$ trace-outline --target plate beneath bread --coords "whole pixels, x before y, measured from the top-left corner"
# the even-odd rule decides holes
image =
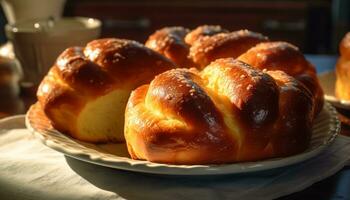
[[[335,96],[335,86],[336,76],[335,71],[328,71],[319,75],[318,76],[320,83],[324,91],[325,95],[324,95],[326,100],[328,101],[336,107],[344,109],[350,109],[350,101],[348,100],[344,100],[340,99]]]
[[[313,126],[313,134],[309,148],[302,153],[292,156],[281,158],[277,158],[260,161],[215,165],[173,165],[154,163],[148,161],[134,160],[130,158],[125,144],[95,144],[78,141],[52,128],[49,122],[38,103],[35,103],[29,110],[26,116],[26,126],[34,135],[37,138],[47,146],[68,156],[76,159],[94,164],[123,170],[153,174],[174,175],[212,175],[235,174],[262,171],[286,166],[298,163],[306,160],[318,155],[329,145],[333,142],[340,130],[340,124],[335,109],[329,103],[325,103],[322,111],[316,119]]]

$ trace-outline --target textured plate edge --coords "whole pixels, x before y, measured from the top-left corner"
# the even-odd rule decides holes
[[[146,173],[150,174],[167,175],[193,176],[202,175],[213,175],[236,174],[264,171],[267,170],[274,169],[291,165],[311,159],[319,154],[335,140],[340,131],[340,122],[337,116],[336,109],[329,103],[325,102],[324,108],[330,113],[330,117],[329,121],[333,122],[328,131],[329,138],[322,144],[311,151],[302,153],[284,158],[275,158],[268,160],[253,162],[235,163],[231,164],[215,165],[172,165],[153,163],[146,161],[142,161],[135,163],[131,163],[125,160],[115,161],[112,162],[104,159],[93,158],[89,155],[83,153],[71,154],[55,144],[55,142],[45,139],[43,135],[36,131],[30,124],[29,119],[27,114],[25,119],[26,127],[45,145],[69,157],[86,162],[102,166],[129,171]],[[32,108],[31,106],[28,112],[29,113]]]

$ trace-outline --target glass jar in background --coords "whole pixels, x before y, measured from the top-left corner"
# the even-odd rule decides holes
[[[68,47],[80,46],[84,46],[89,42],[100,37],[101,21],[92,18],[76,17],[66,17],[58,20],[51,19],[41,20],[34,20],[18,22],[14,24],[7,24],[5,27],[7,37],[13,45],[14,52],[21,65],[23,72],[23,77],[21,80],[20,84],[22,88],[36,88],[54,63],[59,55]]]
[[[24,21],[41,19],[45,19],[52,18],[57,19],[61,17],[63,11],[64,5],[66,0],[0,0],[6,17],[9,24],[13,24],[20,21]]]

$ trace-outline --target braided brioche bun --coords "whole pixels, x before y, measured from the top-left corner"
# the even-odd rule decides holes
[[[340,54],[340,56],[337,62],[336,67],[336,76],[335,93],[338,98],[345,100],[350,100],[350,32],[344,36],[339,46]]]
[[[194,67],[202,69],[218,58],[232,58],[237,59],[249,64],[253,67],[260,69],[275,70],[280,70],[295,78],[306,86],[310,91],[315,101],[315,105],[314,114],[316,115],[321,111],[324,102],[323,91],[317,78],[316,71],[313,65],[307,61],[298,48],[286,42],[270,42],[267,37],[261,34],[246,30],[230,32],[218,26],[203,25],[191,31],[187,29],[179,27],[167,27],[159,30],[152,34],[146,42],[146,46],[164,55],[182,67]],[[163,49],[174,49],[180,42],[183,50],[180,54],[178,51],[160,51],[159,46]],[[186,60],[186,63],[192,63],[187,65],[182,64],[185,62],[177,62],[180,60]],[[181,34],[175,34],[179,30],[183,30]],[[176,35],[176,39],[169,39]],[[178,59],[173,59],[175,57]]]
[[[281,71],[259,70],[243,62],[229,58],[215,60],[201,71],[193,69],[174,69],[163,73],[157,76],[147,85],[140,86],[132,92],[127,105],[125,115],[125,136],[129,152],[132,158],[148,160],[153,162],[177,164],[212,164],[259,160],[268,158],[292,155],[304,151],[308,146],[310,141],[313,118],[314,100],[311,93],[301,82]]]
[[[89,43],[84,47],[74,47],[66,49],[58,58],[55,64],[44,78],[39,87],[37,94],[38,99],[43,110],[52,123],[53,127],[60,131],[68,134],[77,139],[90,142],[124,141],[123,130],[124,116],[124,112],[128,97],[131,91],[138,86],[148,82],[153,79],[155,75],[170,69],[174,68],[174,64],[163,56],[145,47],[141,44],[134,41],[110,38],[95,40]]]

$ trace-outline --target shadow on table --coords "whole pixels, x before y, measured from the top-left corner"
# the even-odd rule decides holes
[[[284,169],[275,170],[268,172],[256,174],[242,175],[201,176],[180,176],[152,175],[141,173],[124,171],[100,166],[92,164],[66,157],[67,164],[69,165],[72,170],[92,184],[101,189],[113,192],[127,199],[154,199],[158,198],[175,199],[218,199],[227,198],[228,195],[234,197],[235,197],[238,191],[241,194],[250,192],[249,188],[253,189],[257,182],[264,182],[263,180],[269,177],[274,176],[279,173]]]

